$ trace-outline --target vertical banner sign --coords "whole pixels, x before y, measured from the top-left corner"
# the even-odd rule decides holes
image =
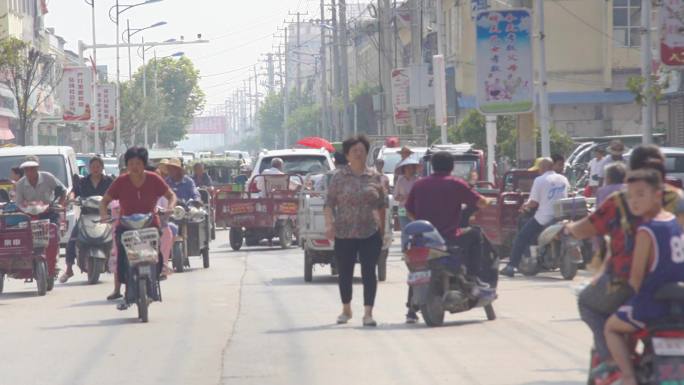
[[[394,124],[398,126],[405,126],[410,124],[410,70],[407,68],[398,68],[391,71],[391,84],[393,103],[393,108]]]
[[[531,40],[532,20],[529,10],[512,10],[486,11],[478,13],[476,21],[476,66],[477,70],[476,83],[476,101],[478,110],[485,114],[513,114],[531,112],[534,106],[532,39]]]
[[[89,121],[91,117],[92,83],[93,75],[90,67],[65,67],[63,71],[62,86],[63,120],[68,121]]]
[[[684,68],[684,0],[664,0],[661,6],[659,21],[660,53],[660,58],[663,65],[667,67],[678,69]]]
[[[101,84],[97,86],[97,105],[99,128],[100,132],[110,132],[114,130],[115,124],[115,112],[116,86],[113,84]],[[91,131],[95,131],[94,125],[90,126]]]
[[[473,20],[477,17],[476,16],[480,11],[484,11],[488,9],[488,0],[471,0],[471,17]]]

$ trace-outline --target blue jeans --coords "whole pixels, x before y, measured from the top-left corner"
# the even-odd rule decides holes
[[[511,253],[509,265],[517,268],[526,250],[529,250],[529,247],[537,243],[537,239],[545,227],[543,226],[532,217],[522,228],[514,240]]]

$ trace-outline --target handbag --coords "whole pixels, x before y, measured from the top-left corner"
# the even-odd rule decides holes
[[[630,286],[628,282],[621,280],[615,280],[607,274],[603,273],[596,282],[585,287],[579,294],[578,302],[593,311],[607,315],[614,313],[629,299],[635,294],[634,289]]]

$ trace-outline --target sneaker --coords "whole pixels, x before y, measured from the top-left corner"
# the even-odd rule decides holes
[[[350,315],[348,315],[344,313],[341,313],[337,318],[337,324],[345,324],[353,317]]]
[[[121,303],[116,306],[117,310],[123,311],[128,309],[129,307],[130,306],[126,303],[124,302],[122,303]]]
[[[418,317],[415,311],[409,311],[406,316],[406,323],[409,324],[414,324],[418,322]]]
[[[363,326],[368,327],[376,327],[377,325],[376,321],[371,317],[373,316],[364,316],[363,319]]]
[[[506,276],[510,278],[513,278],[515,274],[515,268],[511,265],[507,265],[507,266],[503,268],[500,272],[500,275],[502,275]]]

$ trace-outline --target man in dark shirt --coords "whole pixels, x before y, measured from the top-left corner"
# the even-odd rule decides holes
[[[81,178],[76,186],[75,191],[76,197],[85,198],[92,196],[104,196],[113,181],[111,177],[104,174],[104,164],[102,159],[98,157],[92,157],[89,162],[89,176]],[[73,275],[73,268],[76,258],[76,239],[78,232],[78,221],[76,226],[74,226],[66,250],[66,261],[67,267],[65,272],[60,278],[60,283],[66,283]]]
[[[205,172],[204,165],[203,163],[195,163],[193,166],[193,180],[198,188],[203,187],[213,187],[213,182],[209,174]]]
[[[481,231],[477,228],[461,228],[461,215],[463,207],[472,207],[483,208],[490,204],[488,200],[474,190],[462,179],[450,175],[454,167],[454,156],[445,150],[434,154],[431,161],[434,174],[416,181],[407,199],[406,206],[407,214],[411,220],[427,220],[435,226],[448,245],[457,246],[464,250],[462,255],[466,258],[466,265],[468,274],[475,277],[479,275],[483,241]],[[407,317],[407,322],[413,323],[417,318],[411,309]]]

